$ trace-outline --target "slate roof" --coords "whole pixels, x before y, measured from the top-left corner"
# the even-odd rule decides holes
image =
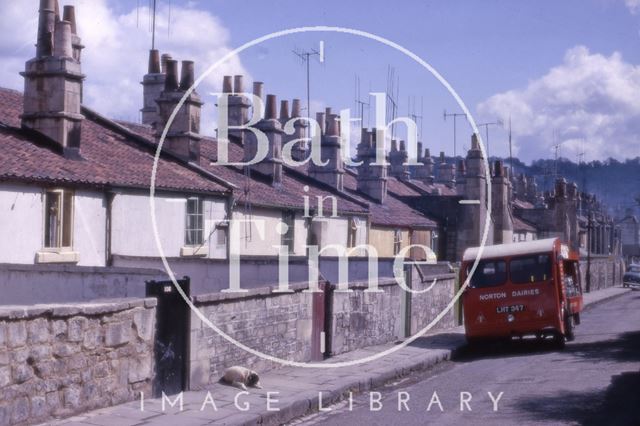
[[[61,185],[103,187],[125,187],[146,188],[150,186],[154,154],[153,150],[140,144],[124,133],[113,129],[89,117],[83,121],[81,138],[80,159],[66,158],[57,144],[36,132],[21,129],[20,115],[23,108],[23,96],[20,92],[0,87],[0,180]],[[156,185],[158,189],[189,191],[211,193],[228,193],[230,188],[203,175],[166,156],[161,156],[158,163]]]

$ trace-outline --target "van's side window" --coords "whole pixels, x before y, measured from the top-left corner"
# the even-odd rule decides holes
[[[529,284],[551,280],[551,259],[549,255],[543,254],[545,255],[536,255],[520,257],[511,259],[510,264],[510,272],[511,282],[515,284]]]
[[[505,283],[507,278],[506,265],[505,261],[501,260],[486,260],[484,261],[480,261],[476,269],[471,278],[470,285],[471,287],[478,288],[489,287],[501,285]],[[466,272],[469,274],[471,270],[471,264]]]

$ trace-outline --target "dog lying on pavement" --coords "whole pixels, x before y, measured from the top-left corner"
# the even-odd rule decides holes
[[[243,390],[247,390],[247,387],[251,387],[261,389],[259,377],[255,371],[239,366],[233,366],[226,369],[220,381],[223,383],[239,388]]]

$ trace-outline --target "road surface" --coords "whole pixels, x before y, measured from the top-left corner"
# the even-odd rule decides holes
[[[565,350],[558,350],[549,345],[541,345],[530,342],[517,342],[504,346],[495,346],[474,352],[466,351],[456,360],[442,364],[429,371],[368,393],[353,396],[352,401],[347,400],[330,407],[331,411],[315,414],[291,423],[309,425],[445,425],[556,425],[640,425],[640,292],[630,292],[616,298],[587,308],[582,316],[582,324],[576,328],[576,340],[567,344]]]

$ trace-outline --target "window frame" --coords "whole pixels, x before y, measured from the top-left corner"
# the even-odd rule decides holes
[[[295,218],[296,216],[295,211],[292,210],[282,211],[281,219],[282,223],[287,226],[287,232],[281,234],[281,245],[287,247],[290,254],[295,253]]]
[[[197,196],[191,196],[186,199],[185,208],[185,217],[184,240],[185,247],[201,247],[204,243],[204,198]],[[199,227],[190,227],[190,223],[189,219],[192,217],[195,218],[197,224],[197,218],[200,217]],[[196,213],[190,213],[190,206],[192,201],[196,201]],[[195,233],[199,233],[199,238],[196,238],[197,241],[190,241],[191,237],[190,233]]]
[[[504,258],[490,258],[488,259],[481,259],[479,262],[475,272],[474,271],[474,276],[476,276],[481,267],[488,263],[494,263],[496,266],[496,270],[499,263],[502,263],[504,266],[504,278],[500,281],[496,281],[489,285],[484,285],[478,286],[474,285],[473,281],[473,277],[471,277],[471,281],[469,283],[469,288],[480,289],[499,287],[504,285],[508,282],[511,283],[510,276],[510,269],[509,262]],[[469,275],[472,263],[467,265],[467,269],[466,273],[468,277]]]
[[[509,258],[508,266],[508,270],[509,280],[511,284],[516,285],[523,285],[532,284],[549,281],[553,278],[553,262],[552,255],[547,253],[540,253],[536,254],[531,254],[515,256]],[[548,266],[548,277],[545,279],[533,281],[514,281],[512,267],[513,261],[523,260],[525,259],[534,258],[538,259],[543,256],[546,256],[548,260],[547,264]],[[537,264],[539,265],[539,261]]]
[[[63,188],[48,188],[43,190],[43,212],[42,247],[44,251],[56,252],[63,251],[73,251],[74,227],[75,191]],[[54,194],[58,199],[58,207],[60,211],[57,222],[56,239],[56,244],[50,244],[50,224],[49,199]]]

